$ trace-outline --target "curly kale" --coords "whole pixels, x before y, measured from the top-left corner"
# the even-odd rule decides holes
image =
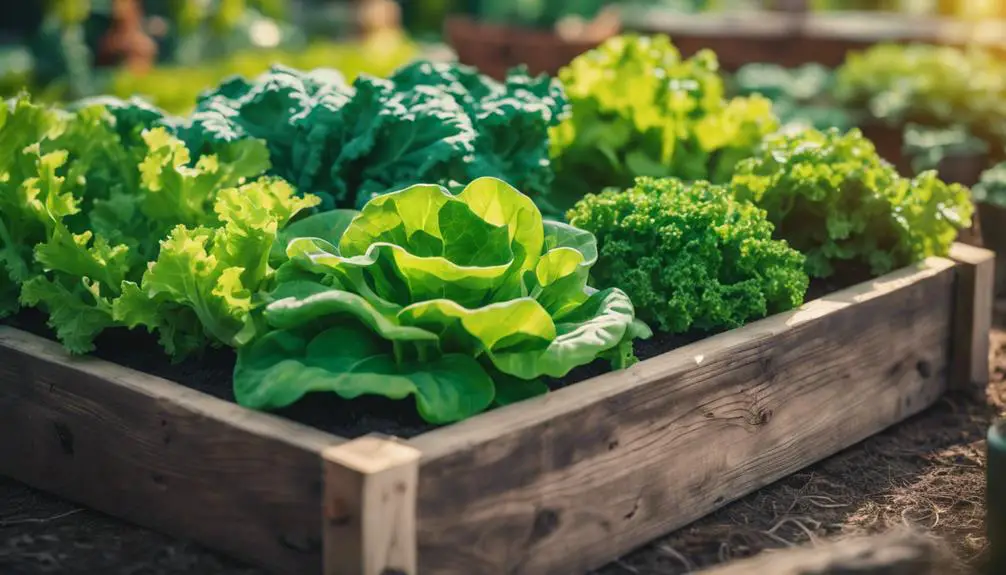
[[[548,155],[548,128],[559,123],[567,104],[560,83],[544,76],[532,78],[521,70],[514,70],[502,84],[466,66],[418,61],[399,69],[388,80],[362,75],[350,86],[334,69],[303,72],[277,65],[251,82],[235,76],[201,97],[192,118],[179,128],[179,135],[191,149],[211,153],[219,143],[249,138],[262,139],[268,142],[274,173],[295,184],[302,193],[315,193],[323,198],[323,208],[345,207],[359,208],[374,196],[422,182],[452,186],[488,175],[509,181],[533,197],[547,193],[552,179]]]
[[[880,274],[929,256],[946,254],[958,231],[969,226],[973,208],[967,188],[939,180],[935,171],[926,171],[911,179],[900,177],[894,168],[878,156],[873,145],[856,128],[844,134],[836,129],[821,132],[809,129],[778,133],[768,138],[755,156],[740,163],[732,181],[734,192],[739,198],[753,201],[767,211],[769,219],[775,224],[777,237],[784,239],[807,256],[807,270],[812,276],[826,277],[835,273],[837,268],[867,268],[872,274]]]
[[[642,177],[627,191],[610,190],[582,198],[567,215],[572,225],[595,234],[599,245],[599,259],[591,273],[598,287],[617,286],[625,291],[634,303],[638,317],[666,332],[680,333],[692,330],[715,331],[737,327],[748,321],[801,305],[810,280],[804,271],[804,257],[783,241],[772,239],[773,228],[762,209],[735,199],[728,188],[704,182],[686,183],[678,179]]]

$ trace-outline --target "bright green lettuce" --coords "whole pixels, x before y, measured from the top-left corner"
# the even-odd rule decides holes
[[[78,106],[71,112],[42,107],[21,96],[0,108],[0,240],[0,316],[9,315],[23,305],[43,309],[58,339],[73,353],[93,351],[95,338],[108,327],[144,325],[157,330],[166,349],[177,358],[216,342],[235,345],[251,335],[253,327],[247,319],[253,293],[268,287],[273,275],[267,260],[281,227],[299,210],[316,204],[317,197],[297,198],[288,184],[267,178],[244,184],[270,167],[265,144],[254,139],[221,144],[216,155],[205,155],[193,163],[185,146],[164,128],[143,130],[142,121],[130,122],[136,111],[127,104],[109,109],[97,102]]]
[[[772,135],[755,156],[739,164],[732,184],[735,194],[762,207],[776,227],[776,234],[807,256],[807,270],[812,276],[828,277],[839,268],[863,268],[873,274],[880,274],[932,255],[945,256],[959,231],[970,225],[973,208],[967,188],[939,180],[935,171],[923,172],[913,179],[901,178],[891,165],[879,158],[872,144],[856,129],[843,133],[835,129],[824,132],[808,129]]]
[[[607,187],[629,188],[637,176],[672,177],[688,180],[729,181],[734,164],[751,153],[762,137],[779,127],[770,101],[759,95],[727,99],[715,54],[706,49],[685,60],[666,36],[623,35],[610,39],[599,47],[579,56],[559,73],[571,105],[571,114],[560,125],[550,130],[552,162],[557,175],[551,194],[538,201],[549,214],[561,215],[584,194],[598,192]]]
[[[267,287],[273,271],[268,262],[269,254],[281,228],[299,211],[316,205],[320,200],[313,196],[298,198],[288,183],[277,179],[263,178],[236,188],[223,189],[217,194],[213,210],[218,221],[214,224],[190,228],[178,223],[161,244],[157,260],[150,263],[140,282],[124,282],[121,295],[113,304],[114,318],[128,327],[145,326],[152,331],[157,330],[162,344],[171,355],[180,356],[199,350],[208,340],[232,346],[242,345],[253,337],[256,327],[251,316],[255,294]]]
[[[532,200],[501,180],[487,177],[475,180],[456,196],[436,185],[417,185],[372,199],[358,215],[347,212],[317,214],[296,224],[310,234],[289,241],[287,263],[276,273],[281,280],[262,316],[273,330],[240,349],[234,376],[235,397],[243,406],[264,409],[284,407],[311,392],[329,391],[350,399],[367,393],[399,399],[414,395],[419,413],[429,422],[444,423],[462,419],[488,408],[495,398],[501,404],[546,391],[545,377],[563,377],[573,368],[604,357],[617,368],[633,362],[632,339],[647,336],[650,331],[634,318],[633,304],[620,289],[597,291],[587,286],[587,275],[598,255],[592,235],[561,223],[545,222]],[[324,218],[327,225],[309,224],[312,218]]]
[[[6,273],[0,273],[0,317],[16,312],[21,305],[40,307],[50,314],[49,323],[66,347],[75,352],[90,351],[94,337],[112,324],[111,299],[118,295],[119,284],[129,275],[133,261],[127,248],[93,231],[86,211],[114,189],[130,162],[108,116],[99,109],[90,108],[71,114],[33,104],[25,95],[0,105],[0,260]]]
[[[751,320],[801,305],[810,280],[803,270],[804,257],[785,243],[772,238],[773,228],[764,211],[747,202],[736,200],[727,187],[701,182],[689,183],[673,178],[659,179],[640,177],[634,187],[624,191],[612,190],[583,197],[567,215],[571,224],[595,234],[600,249],[599,258],[590,273],[599,286],[618,286],[630,296],[640,318],[671,334],[693,331],[713,332],[738,327]]]

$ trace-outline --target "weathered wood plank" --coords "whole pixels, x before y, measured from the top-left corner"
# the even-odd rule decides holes
[[[995,265],[995,253],[988,250],[956,242],[952,247],[949,257],[957,262],[957,299],[955,305],[952,369],[950,383],[954,388],[980,390],[983,394],[990,377],[989,368],[990,335],[994,301]]]
[[[418,508],[420,565],[424,572],[443,574],[538,574],[583,572],[707,514],[725,504],[853,444],[931,405],[947,387],[956,265],[947,259],[931,258],[927,262],[806,304],[799,310],[766,319],[640,363],[623,372],[606,375],[415,438],[411,443],[422,451]]]
[[[304,575],[321,571],[321,491],[320,459],[323,448],[341,442],[338,438],[265,414],[250,411],[165,380],[94,358],[70,358],[57,343],[0,325],[0,474],[143,526],[195,541],[280,572]]]
[[[749,575],[753,574],[776,575],[949,575],[956,571],[953,559],[943,546],[933,537],[912,530],[899,530],[877,536],[859,537],[813,547],[809,546],[786,550],[765,552],[753,558],[734,562],[724,566],[701,571],[699,575]]]
[[[325,575],[417,575],[416,545],[416,503],[420,452],[406,444],[376,435],[370,435],[326,449],[323,453],[324,465],[323,543]]]

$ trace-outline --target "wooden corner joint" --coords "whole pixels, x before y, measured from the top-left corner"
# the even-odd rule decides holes
[[[957,263],[956,290],[954,305],[950,387],[958,389],[972,389],[985,386],[989,380],[989,356],[990,346],[989,335],[991,330],[994,299],[995,267],[995,254],[991,250],[959,243],[953,244],[948,257]]]
[[[416,505],[420,451],[400,441],[375,434],[362,437],[324,450],[322,454],[323,480],[322,529],[324,575],[415,575],[417,571]]]

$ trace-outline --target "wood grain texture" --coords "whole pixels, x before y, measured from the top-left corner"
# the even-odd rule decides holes
[[[0,474],[143,526],[195,541],[282,573],[309,574],[321,571],[321,480],[319,463],[322,450],[340,439],[266,414],[253,412],[171,382],[93,358],[69,358],[57,343],[0,325]]]
[[[324,469],[323,541],[324,555],[324,575],[417,575],[416,545],[416,503],[420,452],[399,441],[371,434],[323,451]]]
[[[765,552],[753,558],[734,562],[724,566],[701,571],[698,575],[749,575],[753,574],[774,575],[949,575],[957,570],[951,555],[931,536],[908,530],[899,530],[881,535],[848,539],[815,547],[809,546],[786,550]]]
[[[983,394],[990,378],[989,367],[990,337],[994,300],[995,266],[995,254],[988,250],[956,242],[952,247],[949,257],[957,262],[957,299],[955,305],[952,368],[950,384],[955,388],[974,390]]]
[[[420,568],[424,574],[563,574],[585,572],[659,536],[687,524],[740,497],[849,446],[931,405],[946,388],[955,286],[954,262],[932,257],[924,263],[806,304],[799,310],[774,316],[640,363],[623,372],[609,374],[415,438],[410,442],[422,451],[418,507]]]

